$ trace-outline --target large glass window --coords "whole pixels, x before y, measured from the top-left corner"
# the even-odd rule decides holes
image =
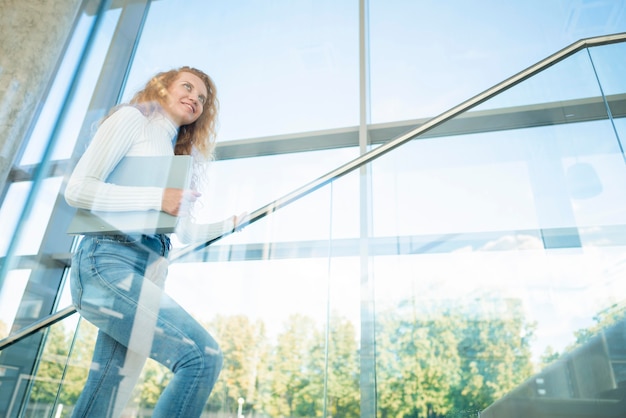
[[[155,73],[188,64],[204,70],[215,80],[221,105],[217,158],[208,169],[209,181],[196,213],[199,221],[215,221],[244,210],[268,209],[264,216],[244,230],[172,260],[166,290],[216,336],[225,354],[225,368],[205,410],[210,417],[240,414],[246,416],[502,416],[500,407],[521,411],[546,399],[563,412],[592,400],[598,411],[624,412],[623,296],[626,167],[622,143],[626,133],[624,102],[625,43],[585,49],[373,161],[279,208],[271,204],[359,156],[359,145],[375,137],[377,145],[458,104],[582,38],[626,31],[626,1],[535,1],[513,4],[500,2],[320,1],[225,2],[160,0],[148,2],[145,15],[136,1],[105,12],[81,77],[69,77],[78,54],[71,47],[41,117],[24,146],[0,209],[0,232],[11,239],[1,242],[0,337],[70,304],[67,283],[71,239],[63,232],[69,216],[62,198],[64,180],[87,142],[90,118],[104,109],[90,109],[89,104],[120,87],[120,101],[128,100]],[[0,354],[0,412],[69,415],[88,369],[96,329],[75,315]],[[149,417],[158,395],[171,377],[166,368],[149,361],[127,409]],[[75,45],[80,50],[93,18],[85,16],[77,25]],[[174,255],[186,250],[175,238]],[[100,82],[114,78],[119,82],[113,87]],[[138,39],[125,39],[137,29]]]
[[[626,13],[623,1],[570,1],[562,0],[541,3],[537,1],[507,2],[488,0],[478,3],[461,1],[431,2],[370,0],[370,34],[372,122],[376,123],[432,117],[481,92],[579,39],[606,34],[626,31]]]
[[[308,1],[295,3],[287,0],[266,2],[250,1],[234,4],[212,1],[194,0],[185,2],[184,6],[175,1],[158,1],[151,5],[127,84],[127,96],[138,89],[156,72],[187,65],[194,66],[208,73],[216,83],[221,104],[220,121],[220,141],[260,137],[358,125],[358,2]]]

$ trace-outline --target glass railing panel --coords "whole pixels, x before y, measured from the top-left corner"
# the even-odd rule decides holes
[[[623,151],[626,138],[626,98],[624,94],[626,90],[626,81],[622,75],[626,69],[626,60],[623,58],[626,53],[626,44],[622,43],[612,45],[608,45],[601,48],[593,48],[588,51],[594,64],[599,84],[602,86],[602,90],[607,99],[606,102],[613,118],[612,122],[621,148]]]
[[[559,85],[543,82],[542,73],[516,86],[493,107],[491,101],[444,124],[371,163],[372,171],[374,240],[395,246],[395,251],[375,253],[373,262],[376,285],[376,365],[378,413],[387,416],[429,415],[499,417],[514,414],[536,417],[561,416],[618,416],[626,411],[626,376],[623,359],[625,307],[622,279],[625,244],[622,237],[626,222],[623,190],[626,185],[626,170],[617,132],[624,128],[622,120],[609,118],[597,75],[586,52],[549,68],[553,81],[561,74],[571,81],[592,77],[582,84],[587,94],[579,96],[576,82],[561,92]],[[475,125],[492,132],[475,133]],[[625,91],[612,89],[612,95],[622,95]]]
[[[360,176],[355,172],[321,188],[290,205],[268,215],[240,232],[175,261],[170,266],[165,291],[187,310],[217,339],[224,354],[224,366],[204,412],[209,416],[235,415],[240,408],[243,416],[318,416],[328,411],[325,415],[359,417],[360,266],[358,236],[358,200],[354,195]],[[54,407],[64,415],[70,414],[91,361],[96,329],[82,319],[77,333],[74,337],[63,380],[50,376],[48,367],[40,367],[36,381],[55,381],[58,399]],[[124,413],[150,416],[160,394],[171,378],[171,372],[156,362],[148,361]],[[61,322],[69,336],[77,318],[71,317]],[[39,398],[30,397],[31,408],[44,408]]]
[[[37,286],[29,288],[29,281],[33,273],[38,271],[34,262],[25,262],[30,268],[10,269],[5,278],[3,291],[0,295],[0,340],[13,335],[25,328],[30,327],[42,314],[41,310],[44,300],[51,299],[47,297],[51,289],[45,289],[42,285],[38,290]],[[62,309],[65,309],[71,305],[71,299],[69,285],[69,281],[62,281],[61,289],[58,293],[56,302],[51,306],[53,314]],[[37,290],[42,293],[37,295]]]
[[[0,400],[4,417],[69,416],[61,413],[63,408],[59,404],[59,389],[65,377],[65,369],[73,338],[73,329],[69,322],[56,324],[23,339],[0,353],[0,380],[3,389],[0,393]],[[28,362],[22,364],[22,358],[23,352],[33,350],[43,338],[45,341],[39,354],[37,369],[29,368]]]
[[[23,295],[30,275],[30,269],[17,269],[9,271],[5,279],[3,290],[0,294],[0,339],[6,338],[13,328],[13,324],[20,306],[20,299],[17,295]]]
[[[619,118],[621,119],[615,119],[614,121],[614,125],[623,150],[624,149],[624,145],[626,138],[626,118]]]
[[[402,146],[401,150],[379,159],[373,165],[373,183],[374,209],[373,229],[376,236],[401,236],[463,233],[503,229],[513,224],[522,228],[527,228],[536,223],[536,215],[532,201],[528,198],[531,194],[527,170],[522,161],[515,161],[525,138],[524,134],[506,133],[487,133],[409,142]]]
[[[349,403],[351,408],[356,408],[352,401],[359,398],[356,340],[358,327],[352,320],[358,312],[350,311],[356,305],[349,300],[358,296],[358,264],[344,263],[340,271],[348,274],[329,273],[328,260],[294,256],[283,260],[272,259],[235,262],[218,262],[184,266],[187,270],[192,268],[206,278],[184,281],[179,285],[188,288],[171,293],[185,306],[205,306],[202,310],[195,308],[194,312],[217,339],[225,354],[224,368],[208,403],[208,410],[235,413],[239,397],[245,400],[243,407],[246,416],[255,413],[273,416],[292,416],[296,414],[317,415],[323,410],[325,377],[329,377],[329,397],[336,400],[338,389],[350,392],[336,404]],[[344,303],[338,303],[328,319],[329,301],[328,276],[331,280],[340,277],[332,296],[334,300],[346,299]],[[328,369],[325,361],[326,349],[332,366]],[[326,342],[326,331],[329,326],[329,343]],[[193,296],[189,290],[190,286],[195,289]],[[349,382],[349,386],[343,385],[341,380]],[[347,288],[350,298],[344,295]]]
[[[604,94],[608,96],[616,94],[623,94],[626,89],[626,81],[622,75],[626,69],[626,60],[623,58],[626,53],[626,44],[622,43],[607,45],[600,48],[592,48],[588,50],[594,65],[598,80],[601,83]]]
[[[504,108],[515,106],[534,105],[541,103],[559,102],[592,97],[597,97],[599,93],[598,82],[592,65],[587,50],[581,50],[568,58],[546,69],[524,81],[522,85],[512,88],[499,94],[481,105],[477,106],[473,111]]]
[[[555,52],[566,45],[587,37],[626,31],[626,21],[623,17],[624,2],[620,0],[604,3],[563,3],[533,2],[499,3],[491,2],[471,3],[461,0],[442,2],[390,2],[383,0],[370,0],[369,5],[369,51],[372,100],[372,122],[379,123],[437,115]],[[483,22],[476,26],[468,22]]]
[[[22,404],[23,416],[43,416],[66,417],[70,416],[67,406],[78,396],[84,384],[86,373],[72,373],[68,367],[68,361],[74,345],[76,318],[59,323],[50,326],[47,331],[46,341],[39,359],[36,374],[32,374],[32,384],[28,392],[28,396]]]
[[[3,221],[0,224],[0,233],[7,237],[12,237],[14,233],[25,205],[28,194],[31,188],[31,182],[19,182],[17,183],[12,183],[8,188],[5,199],[4,199],[0,208],[0,215]],[[0,240],[0,257],[6,256],[11,240]]]
[[[46,414],[56,408],[51,398],[53,390],[61,384],[59,375],[62,371],[64,358],[69,351],[66,342],[72,340],[74,328],[71,320],[50,326],[40,327],[24,334],[22,332],[44,316],[45,312],[56,311],[57,307],[55,303],[56,283],[47,283],[45,279],[44,268],[10,270],[6,278],[0,303],[0,328],[6,327],[7,334],[2,336],[4,342],[11,340],[11,344],[3,348],[0,352],[0,415],[9,418],[27,416],[56,416]],[[62,308],[66,308],[69,303],[66,297],[61,297]],[[34,405],[30,410],[28,400],[33,395]],[[26,264],[35,265],[34,261]],[[76,314],[74,321],[79,318]]]
[[[63,327],[66,337],[71,343],[71,348],[67,355],[63,377],[57,389],[57,409],[62,411],[62,417],[70,417],[74,406],[80,394],[84,388],[90,368],[94,366],[92,363],[92,357],[98,328],[76,315],[65,320],[59,324]],[[46,372],[40,369],[39,374],[42,375]]]
[[[463,131],[475,115],[465,114],[368,164],[371,180],[357,170],[270,214],[240,232],[182,258],[171,266],[166,290],[217,337],[225,354],[225,367],[205,411],[212,414],[278,416],[368,416],[361,408],[377,395],[378,414],[392,416],[430,415],[462,416],[494,413],[495,408],[545,408],[526,416],[550,416],[545,403],[561,412],[583,407],[588,399],[610,412],[620,408],[623,375],[623,286],[619,279],[624,263],[624,247],[619,239],[624,223],[619,190],[623,185],[623,165],[615,131],[624,130],[622,119],[609,120],[607,112],[572,123],[561,119],[543,125],[527,119],[525,125],[497,129],[487,102],[481,125],[490,132]],[[148,415],[170,374],[150,361],[127,409]],[[584,208],[568,183],[566,169],[582,160],[591,164],[602,185],[601,191],[581,198],[593,203]],[[81,326],[64,376],[85,374],[95,329]],[[56,381],[58,397],[53,407],[69,414],[75,387],[44,372],[28,379],[33,382]],[[510,102],[510,118],[523,117],[531,105],[537,117],[553,116],[553,107],[523,101],[520,106]],[[234,193],[210,215],[217,218],[248,201]],[[225,196],[217,187],[207,194],[207,206]],[[570,100],[557,100],[556,108],[566,117]],[[358,218],[372,212],[372,230]],[[369,392],[367,376],[375,376],[373,390]],[[363,350],[376,346],[375,357]],[[4,360],[13,350],[0,353],[0,360]],[[599,89],[591,99],[603,99]]]
[[[27,397],[19,405],[24,416],[53,416],[57,418],[70,417],[77,400],[84,387],[90,368],[96,366],[91,362],[98,329],[91,324],[75,315],[50,327],[43,352],[36,373],[27,379],[33,384],[29,387]],[[171,376],[171,372],[149,358],[143,368],[137,384],[133,390],[122,416],[150,417],[159,393],[164,389]],[[20,387],[27,388],[25,380]]]
[[[209,164],[207,175],[208,183],[199,201],[194,215],[199,222],[214,222],[245,210],[252,211],[267,205],[276,199],[314,180],[322,173],[330,171],[342,164],[358,156],[358,149],[354,147],[347,148],[293,153],[225,160],[218,160]],[[317,228],[293,229],[289,230],[281,229],[272,232],[284,236],[276,239],[293,239],[293,234],[298,234],[299,239],[315,239],[319,230],[326,232],[325,225]],[[316,205],[309,202],[294,202],[294,206],[286,207],[283,217],[292,216],[301,219],[315,209]],[[262,230],[270,224],[264,222],[263,226],[251,225],[247,234],[254,234],[252,239],[265,239],[267,231]],[[237,236],[227,237],[228,242]]]
[[[359,317],[359,269],[357,236],[358,224],[347,218],[358,218],[358,199],[353,199],[358,179],[356,173],[322,188],[286,207],[280,209],[231,237],[216,243],[205,250],[189,255],[170,267],[167,292],[193,313],[216,337],[225,354],[224,368],[207,406],[208,411],[235,414],[241,398],[243,415],[248,416],[314,416],[322,414],[325,408],[334,416],[359,416],[358,355]],[[344,239],[335,239],[336,235],[343,235]]]

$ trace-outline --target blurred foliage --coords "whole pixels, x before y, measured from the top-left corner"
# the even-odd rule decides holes
[[[533,370],[530,347],[534,326],[525,320],[520,302],[516,300],[497,301],[477,300],[470,303],[448,302],[420,302],[409,300],[376,314],[376,371],[377,407],[381,418],[438,417],[472,417],[529,377]],[[204,325],[217,339],[225,356],[223,369],[206,407],[208,413],[235,415],[241,398],[244,415],[262,417],[306,417],[329,416],[350,418],[360,416],[360,368],[358,327],[345,318],[331,314],[326,328],[307,316],[293,315],[286,319],[280,332],[272,338],[268,337],[265,323],[242,316],[218,316]],[[50,328],[30,400],[38,404],[53,404],[74,405],[86,378],[97,330],[82,320],[77,336],[59,324]],[[171,372],[155,362],[148,360],[134,394],[133,404],[138,410],[151,411],[171,377]],[[75,346],[67,362],[71,344]]]

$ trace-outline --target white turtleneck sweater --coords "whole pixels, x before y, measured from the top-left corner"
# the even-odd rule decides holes
[[[162,198],[164,189],[157,187],[130,187],[106,183],[106,179],[120,160],[126,156],[163,156],[174,155],[174,142],[177,136],[177,127],[165,116],[158,114],[146,117],[137,108],[124,105],[107,118],[100,126],[90,144],[73,171],[65,190],[65,199],[69,205],[79,208],[101,211],[113,211],[118,212],[144,210],[161,210]],[[181,242],[185,243],[206,241],[233,229],[233,218],[221,222],[208,224],[193,224],[189,217],[182,217],[176,232]]]

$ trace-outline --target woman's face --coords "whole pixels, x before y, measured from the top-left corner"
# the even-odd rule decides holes
[[[196,121],[202,113],[208,94],[205,84],[199,77],[192,73],[186,72],[180,72],[167,89],[168,94],[164,108],[164,110],[172,121],[179,126],[188,125]]]

